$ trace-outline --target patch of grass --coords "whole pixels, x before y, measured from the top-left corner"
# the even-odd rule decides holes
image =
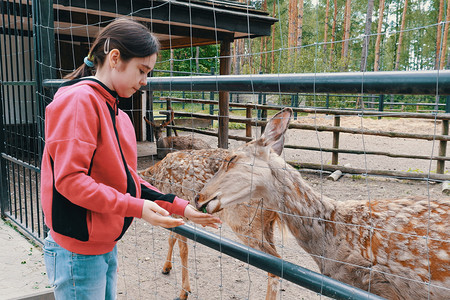
[[[2,218],[6,225],[10,227],[18,233],[36,248],[40,248],[41,246],[27,236],[22,233],[15,224],[10,221],[6,219]],[[31,249],[30,251],[32,251]]]
[[[417,168],[413,169],[409,168],[406,172],[411,173],[423,173],[423,171],[421,171],[421,170]]]
[[[357,175],[353,174],[352,176],[352,180],[359,180],[363,179],[363,176],[359,175]]]

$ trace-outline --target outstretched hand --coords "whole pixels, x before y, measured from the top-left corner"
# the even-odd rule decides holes
[[[161,226],[166,228],[170,228],[179,226],[185,224],[183,220],[184,219],[174,218],[170,216],[169,212],[162,208],[154,202],[145,200],[144,203],[142,213],[142,219],[151,224],[155,226]]]
[[[218,227],[217,223],[218,224],[222,223],[220,219],[217,217],[210,214],[200,212],[191,205],[190,204],[186,206],[184,213],[184,217],[204,227],[209,226],[217,229]]]

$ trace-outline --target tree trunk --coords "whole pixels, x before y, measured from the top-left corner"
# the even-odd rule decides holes
[[[260,42],[261,40],[260,51],[260,72],[264,72],[265,70],[264,65],[263,67],[264,61],[264,57],[268,55],[267,54],[265,50],[266,42],[267,37],[261,37]],[[263,11],[267,11],[267,0],[264,0],[262,8],[263,8]]]
[[[366,21],[365,28],[363,45],[361,59],[361,64],[360,68],[361,72],[362,72],[366,71],[367,61],[367,53],[368,51],[370,38],[372,21],[372,16],[374,5],[374,0],[368,0],[368,5],[366,17]]]
[[[295,32],[296,28],[295,24],[294,3],[297,1],[295,0],[289,0],[289,4],[288,23],[288,43],[289,53],[292,53],[292,48],[294,44],[295,36]]]
[[[271,61],[271,72],[274,73],[274,69],[275,65],[274,63],[275,45],[275,25],[273,25],[272,28],[272,44]],[[273,1],[273,16],[275,19],[276,15],[276,1]]]
[[[334,12],[333,21],[331,38],[330,57],[330,65],[332,64],[333,58],[333,52],[335,44],[336,36],[336,22],[338,9],[337,6],[337,0],[334,0]]]
[[[196,66],[196,72],[199,73],[200,71],[199,67],[199,63],[200,47],[198,46],[196,46],[196,54],[195,58]]]
[[[344,29],[343,46],[341,56],[341,60],[342,60],[344,64],[343,69],[347,71],[348,65],[348,51],[350,34],[351,16],[351,0],[347,0],[346,3],[345,16]]]
[[[174,62],[174,49],[170,49],[170,72],[171,76],[173,76]]]
[[[375,55],[374,70],[375,72],[379,70],[380,54],[380,47],[382,35],[381,34],[384,16],[385,0],[380,0],[379,15],[376,44],[375,49]]]
[[[325,19],[324,30],[324,48],[323,46],[324,57],[326,57],[327,45],[327,40],[329,16],[329,10],[330,0],[327,0],[326,5]]]
[[[450,18],[450,0],[448,0],[447,5],[446,17],[446,21],[444,29],[444,35],[442,43],[442,51],[440,62],[440,69],[443,69],[445,65],[445,60],[447,48],[448,34]]]
[[[235,61],[234,74],[238,75],[240,74],[241,60],[241,45],[242,39],[240,39],[234,41],[235,49]]]
[[[398,71],[399,66],[400,62],[401,50],[403,37],[405,25],[406,23],[406,16],[408,4],[408,0],[405,0],[402,18],[401,27],[399,36],[397,52],[395,66],[394,70],[397,71]]]
[[[302,45],[302,39],[303,33],[302,29],[303,25],[303,20],[304,4],[304,0],[298,0],[297,14],[298,16],[297,23],[298,21],[297,34],[297,53],[300,54],[300,49]]]
[[[438,21],[437,31],[436,46],[436,56],[435,69],[438,69],[440,66],[440,58],[441,42],[442,26],[441,24],[443,16],[444,8],[444,0],[440,0],[439,10]]]

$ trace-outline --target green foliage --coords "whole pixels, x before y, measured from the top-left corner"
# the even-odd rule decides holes
[[[331,38],[334,10],[334,1],[329,1],[327,44],[324,44],[324,24],[327,1],[318,1],[316,5],[309,1],[304,1],[301,49],[288,49],[288,9],[289,1],[269,0],[267,4],[269,14],[273,16],[273,1],[276,1],[275,16],[279,21],[274,25],[275,30],[274,65],[270,65],[271,59],[267,60],[269,65],[260,65],[261,38],[246,41],[245,47],[246,51],[253,59],[247,58],[242,60],[243,64],[240,69],[242,73],[270,73],[272,69],[274,73],[303,73],[349,71],[361,71],[361,60],[368,3],[368,0],[352,0],[351,5],[351,21],[349,47],[347,59],[348,67],[341,57],[344,33],[344,16],[345,0],[337,0],[337,17],[334,48],[330,58]],[[429,0],[427,1],[408,1],[408,6],[401,50],[399,70],[425,70],[434,68],[436,45],[437,19],[439,7],[439,0]],[[404,5],[404,1],[386,0],[383,18],[380,53],[380,71],[394,71]],[[373,71],[375,59],[375,44],[377,37],[377,29],[379,18],[379,0],[375,0],[372,15],[372,19],[366,67],[366,71]],[[271,58],[271,36],[267,44],[268,54]]]
[[[345,59],[341,58],[344,33],[344,11],[346,0],[338,0],[334,44],[331,44],[334,13],[334,1],[329,1],[329,7],[326,44],[324,44],[326,1],[304,1],[303,22],[300,48],[288,49],[288,32],[289,26],[288,11],[290,1],[267,0],[267,12],[279,20],[273,25],[274,31],[273,36],[250,39],[243,39],[244,46],[240,49],[239,57],[233,60],[232,72],[237,71],[236,63],[240,63],[239,70],[240,74],[271,73],[312,73],[346,71],[361,71],[361,61],[368,4],[368,0],[352,0],[351,5],[351,21],[348,54]],[[439,7],[439,0],[428,0],[426,1],[408,1],[408,6],[401,50],[399,70],[425,70],[434,68],[436,51],[437,18]],[[399,41],[404,1],[385,0],[380,50],[380,71],[394,71]],[[198,57],[196,47],[173,50],[173,71],[193,73],[210,73],[212,68],[218,71],[220,50],[218,45],[199,46]],[[375,0],[372,14],[372,18],[365,70],[373,71],[375,59],[375,45],[377,37],[377,29],[379,18],[379,0]],[[169,50],[163,50],[160,54],[156,69],[170,70],[171,55]],[[256,9],[262,9],[263,0],[253,0],[248,3]],[[277,5],[273,13],[273,2]],[[272,50],[272,37],[275,45]],[[235,42],[232,49],[232,55],[236,44]],[[274,62],[272,66],[272,53]]]
[[[218,59],[219,55],[219,45],[208,45],[206,46],[199,46],[198,64],[196,59],[197,51],[196,47],[182,48],[173,50],[173,71],[191,73],[210,73],[212,69],[217,70],[219,65]],[[164,50],[160,52],[157,64],[156,63],[155,69],[164,70],[171,70],[170,64],[171,58],[170,50]],[[168,73],[162,76],[171,76]]]

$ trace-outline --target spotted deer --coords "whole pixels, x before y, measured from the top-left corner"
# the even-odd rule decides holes
[[[181,151],[168,154],[163,160],[141,172],[141,176],[164,193],[172,193],[193,203],[195,195],[216,172],[224,159],[231,151],[223,149],[207,149],[203,150]],[[278,213],[266,210],[261,210],[259,206],[259,201],[251,201],[245,205],[240,205],[222,210],[219,214],[222,222],[226,223],[245,244],[275,256],[280,257],[274,246],[274,231],[275,223],[279,222]],[[171,233],[169,240],[169,248],[166,261],[162,269],[163,274],[168,274],[172,268],[172,255],[174,244],[178,240],[182,270],[182,288],[179,299],[187,299],[190,292],[188,265],[188,252],[187,239],[180,235]],[[275,300],[278,288],[278,277],[269,273],[266,300]]]
[[[325,196],[313,189],[301,176],[299,172],[292,167],[281,157],[271,150],[273,144],[281,141],[286,130],[292,113],[291,109],[284,109],[268,123],[264,133],[261,137],[228,154],[217,173],[203,188],[195,200],[196,207],[212,213],[224,211],[229,207],[253,199],[263,199],[263,206],[280,213],[280,220],[286,225],[300,246],[312,256],[323,274],[389,299],[449,299],[450,291],[450,198],[431,199],[418,197],[408,197],[396,199],[361,200],[346,200],[338,201]]]
[[[156,142],[157,150],[157,158],[162,159],[169,153],[181,150],[191,150],[208,149],[212,147],[202,139],[196,138],[190,135],[182,136],[178,136],[175,131],[176,136],[163,137],[163,129],[169,125],[174,119],[174,111],[169,108],[171,115],[170,119],[164,122],[160,125],[158,125],[144,117],[144,119],[151,127],[153,131]]]

